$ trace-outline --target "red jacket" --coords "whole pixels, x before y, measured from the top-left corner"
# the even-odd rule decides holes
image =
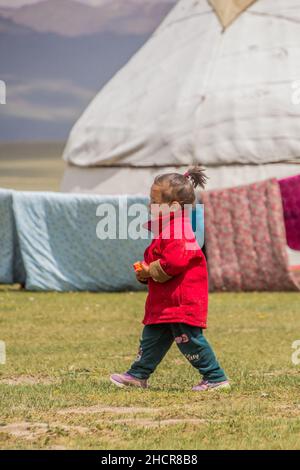
[[[180,322],[199,327],[207,328],[208,294],[208,280],[206,260],[196,240],[191,224],[189,213],[181,210],[168,214],[147,222],[146,227],[154,233],[154,237],[144,254],[144,260],[150,267],[151,278],[147,279],[148,293],[145,306],[145,316],[143,321],[145,325],[151,324]]]

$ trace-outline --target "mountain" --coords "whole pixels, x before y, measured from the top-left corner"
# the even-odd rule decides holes
[[[95,95],[147,40],[152,32],[174,3],[160,0],[102,0],[101,5],[96,7],[69,0],[44,0],[43,2],[18,8],[0,8],[0,56],[1,60],[0,79],[5,81],[7,90],[6,105],[0,105],[0,140],[65,140],[73,124]]]
[[[30,31],[33,31],[28,28],[24,26],[18,25],[9,19],[3,17],[2,18],[0,13],[0,15],[0,34],[25,34]]]
[[[65,36],[74,37],[80,35],[86,35],[95,34],[101,32],[112,32],[116,34],[150,34],[174,5],[173,0],[163,2],[160,0],[117,0],[104,1],[98,6],[94,6],[74,0],[45,0],[39,3],[27,5],[17,8],[0,8],[0,16],[11,20],[16,24],[30,28],[38,32],[53,33]]]
[[[121,35],[109,32],[73,37],[58,35],[51,33],[40,33],[13,23],[7,19],[0,19],[0,53],[1,61],[0,80],[5,80],[7,87],[7,105],[0,105],[0,140],[61,140],[66,138],[72,125],[94,96],[105,84],[131,57],[144,43],[150,35],[126,34]]]

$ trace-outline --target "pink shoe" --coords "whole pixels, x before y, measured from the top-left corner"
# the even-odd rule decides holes
[[[200,383],[192,388],[193,391],[204,391],[221,390],[225,390],[229,391],[231,388],[230,384],[228,380],[216,383],[207,381],[208,380],[202,380]]]
[[[110,379],[112,383],[121,388],[122,388],[130,386],[141,388],[148,388],[148,384],[146,379],[139,379],[135,377],[134,377],[127,373],[122,373],[124,374],[114,374],[110,376]]]

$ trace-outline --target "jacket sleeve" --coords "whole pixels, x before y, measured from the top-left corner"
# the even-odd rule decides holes
[[[163,240],[163,244],[161,258],[155,261],[150,264],[150,275],[155,281],[163,283],[169,280],[173,277],[179,275],[187,266],[191,258],[190,253],[186,248],[186,243],[184,239],[172,239],[168,240]]]

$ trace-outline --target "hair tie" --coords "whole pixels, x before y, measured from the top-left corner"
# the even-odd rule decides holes
[[[187,178],[189,177],[189,172],[187,172],[189,171],[185,172],[183,176]]]

